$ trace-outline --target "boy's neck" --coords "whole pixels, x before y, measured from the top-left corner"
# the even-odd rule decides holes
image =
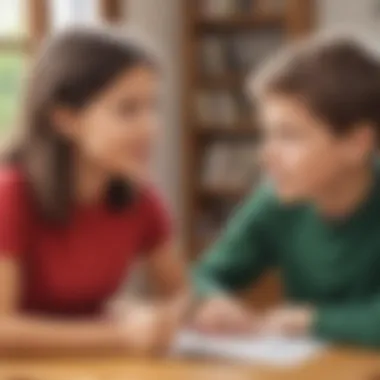
[[[365,200],[369,197],[375,180],[373,167],[370,167],[350,173],[341,178],[322,194],[315,201],[317,207],[324,216],[329,218],[338,219],[344,218],[355,212]]]

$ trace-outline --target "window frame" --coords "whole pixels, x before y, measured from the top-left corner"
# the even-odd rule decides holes
[[[49,10],[49,2],[52,0],[23,0],[25,3],[25,15],[26,29],[25,34],[12,36],[0,36],[0,54],[5,53],[25,54],[26,58],[31,57],[43,39],[48,35],[51,30],[51,18]],[[99,13],[101,20],[108,24],[116,24],[124,20],[124,11],[126,8],[123,0],[98,0]],[[10,126],[4,125],[0,125],[0,131],[4,128],[8,129]]]
[[[27,13],[29,26],[28,31],[29,37],[32,43],[37,43],[48,34],[51,29],[51,21],[49,17],[49,0],[29,0],[28,2]],[[113,23],[120,22],[123,18],[123,0],[98,0],[98,4],[101,17],[106,23]]]

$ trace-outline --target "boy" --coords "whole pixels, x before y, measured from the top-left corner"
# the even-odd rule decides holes
[[[350,39],[337,39],[300,46],[278,65],[267,72],[257,92],[257,103],[263,127],[263,157],[264,167],[271,183],[256,191],[240,208],[221,238],[195,269],[195,282],[197,290],[203,300],[195,319],[199,329],[227,331],[247,330],[253,326],[252,318],[233,297],[235,292],[247,287],[261,274],[270,267],[277,266],[281,269],[285,293],[292,306],[282,307],[254,320],[261,330],[283,334],[311,334],[330,341],[380,347],[380,168],[375,159],[380,130],[380,61],[369,50]]]

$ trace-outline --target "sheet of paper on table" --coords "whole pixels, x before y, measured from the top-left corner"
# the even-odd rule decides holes
[[[309,338],[262,337],[234,337],[208,336],[188,330],[184,330],[179,334],[173,348],[173,354],[177,356],[207,357],[227,359],[242,361],[252,363],[261,363],[276,366],[294,366],[299,365],[308,360],[323,352],[326,345]]]

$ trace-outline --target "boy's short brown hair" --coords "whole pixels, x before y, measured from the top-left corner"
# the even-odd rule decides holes
[[[336,38],[322,41],[313,41],[300,45],[289,51],[284,59],[274,60],[274,65],[269,64],[256,79],[254,85],[255,94],[259,97],[264,93],[270,93],[293,96],[301,101],[319,118],[326,122],[331,131],[338,135],[341,135],[348,132],[363,122],[371,124],[376,129],[376,133],[380,136],[380,59],[368,48],[363,44],[350,38]]]

